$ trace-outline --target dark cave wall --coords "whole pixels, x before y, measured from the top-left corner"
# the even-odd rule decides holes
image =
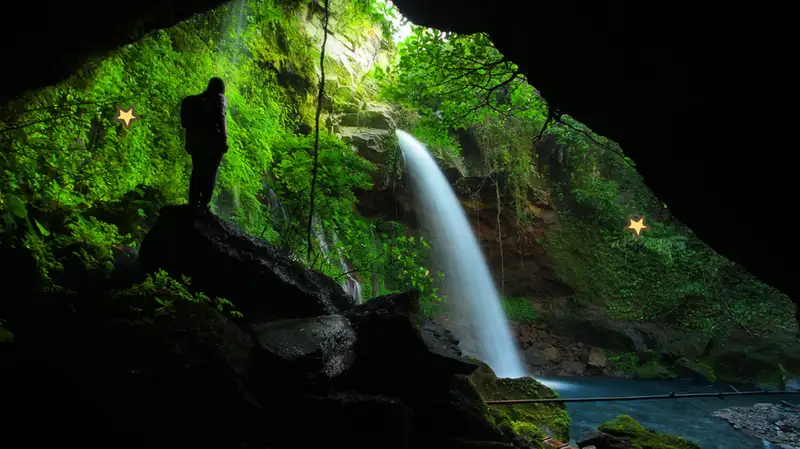
[[[744,265],[757,276],[799,300],[788,261],[796,247],[778,231],[763,230],[764,214],[780,214],[794,190],[786,133],[794,125],[781,119],[780,107],[786,97],[785,88],[794,71],[789,68],[788,35],[794,27],[781,23],[791,16],[765,2],[755,7],[674,2],[664,5],[628,4],[622,1],[438,0],[394,0],[405,16],[418,24],[464,33],[483,31],[491,36],[499,49],[528,75],[528,79],[559,112],[567,113],[599,133],[617,141],[634,161],[648,186],[668,205],[673,214],[719,252]],[[142,0],[137,3],[88,1],[79,4],[49,1],[15,3],[14,13],[0,17],[0,37],[4,56],[0,103],[31,89],[59,82],[89,59],[133,41],[149,31],[168,26],[224,3],[217,0]],[[769,116],[769,128],[764,132],[758,120]],[[755,157],[742,157],[743,152],[754,153]]]

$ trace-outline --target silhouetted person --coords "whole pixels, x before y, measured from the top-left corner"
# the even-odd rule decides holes
[[[226,120],[226,99],[224,95],[225,88],[223,82],[220,78],[214,77],[209,82],[207,89],[203,93],[184,98],[181,104],[181,126],[186,129],[186,150],[192,157],[192,171],[190,183],[189,202],[191,207],[200,210],[207,210],[214,190],[217,173],[223,154],[228,152]]]

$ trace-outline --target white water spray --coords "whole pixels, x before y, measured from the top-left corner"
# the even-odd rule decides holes
[[[445,290],[453,306],[465,314],[478,334],[481,357],[495,372],[499,377],[512,378],[527,376],[507,320],[503,311],[498,294],[483,256],[463,210],[443,173],[422,143],[406,132],[397,129],[399,145],[403,153],[413,189],[418,216],[431,236],[433,253],[445,274]]]

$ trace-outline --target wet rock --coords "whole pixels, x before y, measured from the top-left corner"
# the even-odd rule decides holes
[[[749,435],[754,436],[778,445],[784,445],[800,447],[800,412],[793,407],[783,404],[760,403],[750,407],[732,407],[715,411],[713,415],[728,421],[736,428]]]
[[[170,206],[162,209],[158,220],[141,245],[140,259],[145,272],[150,273],[163,269],[178,279],[183,275],[190,277],[192,288],[213,296],[229,299],[250,323],[256,323],[278,318],[295,318],[337,313],[353,306],[352,300],[335,281],[317,272],[308,270],[280,253],[272,245],[244,234],[233,225],[210,214],[193,217],[192,212],[187,206]]]
[[[446,388],[455,374],[469,374],[478,367],[462,355],[452,334],[438,324],[424,320],[420,312],[418,291],[388,295],[373,299],[348,311],[344,314],[350,321],[356,333],[356,342],[354,346],[355,362],[345,377],[348,385],[361,391],[380,393],[402,398],[415,398],[425,390],[418,387],[424,385],[431,388]]]
[[[569,419],[563,403],[543,403],[539,404],[520,404],[496,406],[489,406],[489,411],[492,415],[496,424],[505,432],[527,439],[529,444],[548,436],[561,440],[568,440],[569,426]],[[511,379],[497,378],[490,368],[481,362],[479,369],[470,376],[470,380],[484,400],[534,399],[539,398],[555,398],[556,394],[550,389],[530,377]]]
[[[607,358],[605,352],[602,348],[592,347],[589,353],[588,358],[588,365],[599,368],[605,367],[607,363]]]
[[[308,397],[282,405],[281,410],[270,422],[270,429],[276,429],[280,436],[273,439],[273,445],[281,448],[342,447],[364,449],[372,449],[377,447],[391,449],[405,449],[410,447],[414,423],[414,411],[396,398],[363,394],[355,392],[341,392],[322,397]],[[306,424],[306,431],[298,432],[301,428],[299,421]]]
[[[267,386],[263,389],[276,395],[289,390],[303,391],[307,393],[313,389],[315,385],[324,384],[343,373],[353,364],[354,356],[355,333],[346,317],[333,315],[307,318],[284,320],[253,326],[253,331],[259,345],[263,351],[255,356],[254,377]]]
[[[541,366],[548,365],[550,362],[545,351],[537,347],[533,346],[525,350],[523,354],[526,362],[531,365],[536,366]]]
[[[558,363],[560,359],[560,353],[558,349],[552,346],[549,346],[543,350],[545,356],[548,361],[552,363]]]
[[[563,374],[567,375],[582,376],[586,373],[586,365],[583,363],[575,361],[566,361],[558,365],[558,371]]]

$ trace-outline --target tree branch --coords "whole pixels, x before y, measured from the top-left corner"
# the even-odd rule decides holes
[[[582,134],[589,139],[594,143],[605,150],[615,154],[621,157],[624,162],[631,167],[635,169],[635,166],[629,162],[626,156],[622,153],[614,149],[607,145],[600,142],[593,137],[589,132],[585,130],[579,129],[566,122],[559,116],[556,120],[561,124],[573,130]]]

